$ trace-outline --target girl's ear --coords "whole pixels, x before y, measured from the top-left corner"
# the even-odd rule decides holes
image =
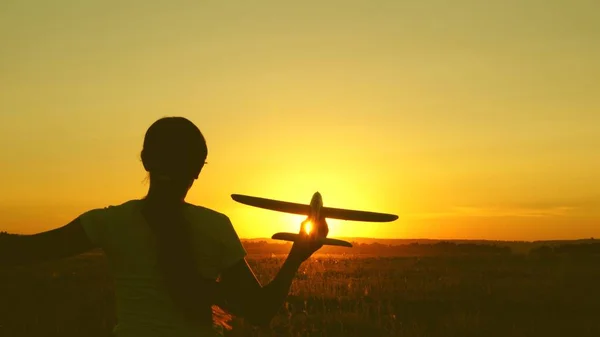
[[[146,166],[146,162],[145,153],[143,149],[140,154],[140,158],[144,167],[147,172],[148,170],[148,168]]]
[[[147,158],[147,155],[144,150],[142,150],[140,155],[144,169],[148,172],[152,171],[151,170],[149,166],[149,158]]]

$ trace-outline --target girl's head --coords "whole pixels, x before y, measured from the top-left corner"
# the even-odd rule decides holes
[[[204,166],[208,151],[205,139],[200,130],[188,119],[181,117],[166,117],[158,120],[151,125],[145,135],[141,156],[144,167],[150,175],[151,184],[165,182],[174,188],[174,193],[184,197]]]

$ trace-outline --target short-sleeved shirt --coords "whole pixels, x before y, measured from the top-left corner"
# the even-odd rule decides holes
[[[81,223],[90,240],[104,250],[111,268],[115,285],[116,307],[118,323],[113,332],[119,337],[152,337],[166,336],[187,337],[220,336],[219,330],[216,326],[212,328],[193,326],[185,322],[174,306],[166,289],[160,281],[160,272],[157,265],[156,252],[154,248],[151,230],[141,213],[143,200],[132,200],[119,205],[88,211],[80,216]],[[223,214],[200,206],[186,204],[184,210],[186,219],[192,224],[192,241],[200,272],[204,277],[215,279],[226,269],[245,257],[246,252],[229,218]]]

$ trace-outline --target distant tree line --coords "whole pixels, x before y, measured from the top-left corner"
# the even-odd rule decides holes
[[[318,252],[326,254],[363,254],[374,255],[397,256],[414,256],[437,255],[504,255],[513,253],[510,248],[511,247],[487,244],[463,243],[446,242],[442,242],[427,244],[419,243],[415,243],[400,245],[393,245],[377,243],[366,244],[353,242],[353,248],[330,246],[325,246]],[[246,241],[243,245],[249,254],[284,254],[288,253],[292,243],[279,244],[262,241],[250,242]]]
[[[566,241],[528,242],[523,243],[507,242],[491,242],[487,243],[475,242],[454,242],[450,241],[426,242],[414,242],[403,244],[364,243],[352,242],[353,248],[326,246],[320,249],[318,253],[331,254],[347,254],[352,255],[356,254],[371,255],[394,256],[475,255],[494,255],[527,254],[535,256],[562,255],[592,256],[600,254],[600,241],[593,239],[584,239],[570,242]],[[291,247],[291,243],[273,243],[265,241],[243,241],[244,246],[249,254],[287,254]]]
[[[578,243],[576,244],[564,244],[553,246],[545,245],[535,248],[531,250],[530,254],[538,256],[559,255],[600,255],[600,243]]]

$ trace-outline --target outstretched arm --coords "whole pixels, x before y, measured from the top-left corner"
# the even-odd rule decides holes
[[[95,245],[90,241],[83,228],[78,217],[63,227],[40,233],[31,235],[0,235],[0,267],[16,266],[39,263],[41,262],[73,256],[95,248]]]
[[[272,281],[263,287],[258,281],[246,260],[242,259],[221,274],[221,280],[218,284],[217,303],[233,314],[244,317],[254,324],[259,325],[267,325],[282,306],[287,297],[293,280],[301,264],[323,245],[318,240],[314,240],[318,237],[309,235],[301,231],[302,240],[295,241],[289,255],[278,273]],[[321,235],[327,236],[328,228],[324,218],[316,224],[321,230]]]

